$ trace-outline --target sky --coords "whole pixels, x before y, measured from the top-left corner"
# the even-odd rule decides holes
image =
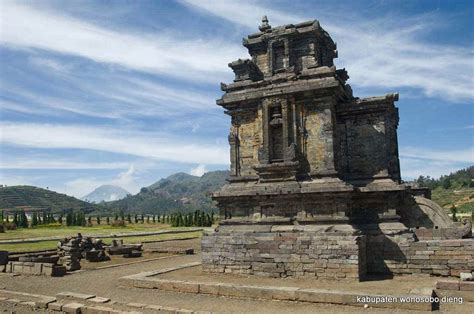
[[[347,68],[355,97],[366,97],[398,92],[400,120],[398,135],[402,176],[406,181],[422,175],[436,177],[474,164],[474,31],[474,1],[397,1],[218,1],[206,0],[118,1],[0,1],[0,184],[12,185],[25,184],[39,186],[80,198],[102,184],[115,184],[132,193],[178,171],[200,176],[207,171],[229,168],[227,136],[230,120],[214,102],[222,95],[218,83],[233,81],[233,74],[226,64],[239,58],[249,58],[248,53],[242,45],[242,38],[257,31],[262,15],[267,15],[271,25],[276,26],[316,19],[338,44],[339,58],[335,60],[336,68]]]

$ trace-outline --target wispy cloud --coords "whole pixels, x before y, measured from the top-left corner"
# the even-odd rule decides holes
[[[68,160],[49,160],[29,158],[24,160],[11,160],[7,161],[3,159],[0,164],[0,169],[65,169],[69,170],[86,169],[125,169],[129,166],[129,162],[76,162]]]
[[[433,178],[439,178],[440,176],[449,174],[472,165],[473,164],[466,163],[450,162],[434,160],[424,159],[412,158],[400,157],[401,169],[401,174],[403,179],[408,180],[412,180],[419,177],[421,175],[425,176],[429,176]]]
[[[428,15],[412,17],[382,17],[371,21],[349,13],[338,19],[320,12],[314,13],[320,16],[304,14],[290,14],[248,1],[238,1],[185,0],[181,1],[190,7],[209,13],[232,22],[255,30],[262,15],[266,14],[274,25],[288,24],[316,18],[321,19],[323,26],[338,43],[340,60],[336,60],[338,65],[347,68],[351,77],[350,83],[357,87],[379,87],[391,90],[395,88],[415,88],[421,90],[425,96],[442,98],[451,101],[467,102],[474,100],[474,81],[472,75],[474,67],[474,55],[472,49],[459,46],[442,46],[424,41],[422,36],[439,28],[440,20]],[[386,24],[392,25],[389,29]]]
[[[461,150],[436,150],[423,148],[413,147],[400,147],[400,157],[423,159],[431,160],[436,161],[453,162],[466,163],[470,163],[474,164],[474,147],[469,148]]]
[[[202,163],[228,165],[228,152],[226,147],[201,142],[192,138],[178,138],[170,134],[118,129],[114,128],[91,127],[86,125],[62,125],[23,123],[1,123],[0,127],[1,131],[0,139],[4,144],[17,145],[48,149],[68,148],[73,149],[85,149],[112,152],[155,159],[187,163]]]
[[[435,178],[448,174],[469,166],[474,165],[474,148],[470,148],[459,150],[452,150],[448,149],[442,150],[437,150],[419,147],[400,147],[400,158],[402,177],[405,179],[413,179],[418,177],[421,175],[426,176],[428,175]]]
[[[2,3],[0,38],[1,43],[9,47],[18,49],[31,48],[39,49],[78,56],[102,63],[118,65],[128,68],[167,75],[187,80],[211,82],[215,83],[218,78],[229,77],[226,67],[227,62],[242,53],[242,48],[237,45],[221,40],[188,39],[178,34],[136,34],[121,30],[108,29],[67,16],[54,11],[38,10],[27,5],[11,2]]]

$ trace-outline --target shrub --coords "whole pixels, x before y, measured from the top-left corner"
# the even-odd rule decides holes
[[[4,229],[7,230],[16,230],[17,228],[16,224],[9,222],[5,222],[4,225]]]
[[[126,227],[126,222],[122,220],[114,220],[111,224],[112,227]]]

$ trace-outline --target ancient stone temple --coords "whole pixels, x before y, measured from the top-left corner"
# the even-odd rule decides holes
[[[206,234],[202,241],[203,267],[205,271],[250,274],[276,277],[297,276],[311,276],[321,278],[362,278],[368,274],[426,273],[449,276],[474,267],[474,241],[461,239],[470,236],[471,224],[454,224],[443,209],[430,200],[429,190],[412,188],[401,181],[397,140],[398,110],[395,105],[399,94],[362,98],[355,97],[348,82],[349,76],[345,69],[336,69],[333,62],[338,55],[336,43],[317,21],[271,27],[265,16],[258,33],[250,35],[242,41],[252,58],[229,63],[236,76],[233,83],[220,85],[225,94],[217,102],[232,119],[229,137],[231,168],[230,182],[213,196],[220,211],[220,225],[214,232]],[[439,258],[447,247],[445,239],[451,239],[455,253],[447,259]]]

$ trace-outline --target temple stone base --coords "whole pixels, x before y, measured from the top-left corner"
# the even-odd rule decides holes
[[[399,223],[387,223],[383,224],[358,226],[342,225],[311,225],[303,226],[281,225],[221,225],[216,231],[205,233],[202,240],[202,252],[203,270],[208,272],[253,275],[268,277],[308,277],[324,279],[345,279],[364,280],[367,276],[388,275],[421,274],[458,277],[461,272],[471,272],[474,268],[474,239],[434,240],[418,240],[414,232]]]
[[[309,276],[319,278],[337,279],[342,278],[362,279],[365,274],[366,266],[366,237],[347,232],[315,231],[294,231],[292,226],[266,225],[252,228],[253,232],[237,228],[222,228],[217,232],[208,233],[203,236],[202,247],[203,271],[214,272],[258,275],[268,277],[294,277]]]

